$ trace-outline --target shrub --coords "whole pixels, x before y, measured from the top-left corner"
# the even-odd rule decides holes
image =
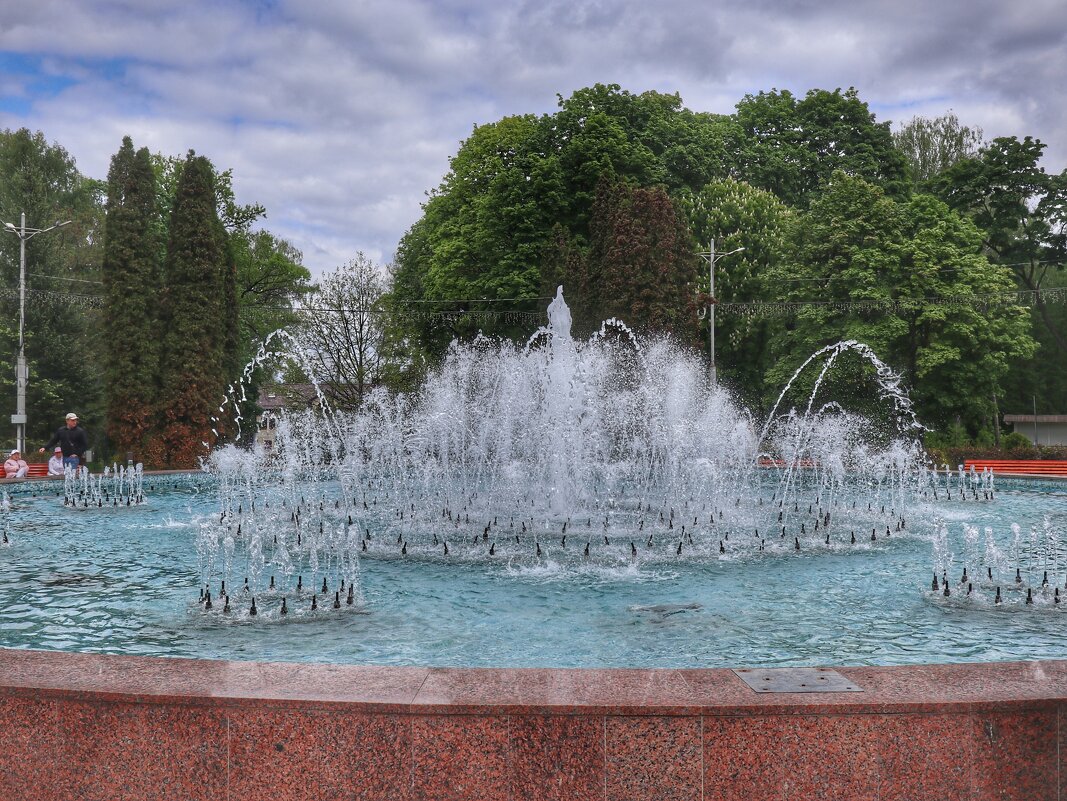
[[[1001,437],[1001,446],[1003,450],[1010,451],[1026,449],[1030,450],[1032,447],[1030,439],[1023,434],[1016,432],[1012,432]]]

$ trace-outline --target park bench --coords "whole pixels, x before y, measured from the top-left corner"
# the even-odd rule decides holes
[[[1067,477],[1067,460],[977,460],[965,460],[964,467],[968,472],[973,467],[976,471],[981,472],[988,468],[995,473],[1063,476]]]

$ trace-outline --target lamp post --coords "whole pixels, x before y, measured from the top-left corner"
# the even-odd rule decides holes
[[[18,350],[16,366],[16,386],[17,390],[16,413],[11,418],[11,422],[16,425],[16,442],[19,453],[25,453],[25,428],[27,420],[26,409],[26,389],[28,381],[28,370],[25,357],[25,338],[26,248],[26,242],[35,236],[68,224],[72,221],[57,222],[46,228],[27,228],[26,223],[26,214],[21,212],[20,228],[8,222],[3,223],[4,229],[18,237],[20,242],[19,301],[20,305],[19,320]]]
[[[705,308],[709,323],[709,343],[710,365],[709,378],[712,386],[717,385],[717,371],[715,353],[715,308],[716,304],[714,295],[715,291],[715,267],[717,260],[744,251],[744,246],[724,253],[715,253],[715,240],[711,239],[708,251],[697,253],[702,258],[709,263],[709,301]]]

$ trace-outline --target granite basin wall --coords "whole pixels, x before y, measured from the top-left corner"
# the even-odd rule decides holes
[[[560,799],[848,799],[1019,799],[1023,801],[1064,798],[1060,751],[1067,692],[1067,661],[839,669],[862,693],[756,694],[728,670],[602,670],[389,668],[187,660],[0,650],[0,799],[203,799],[207,801],[278,799]]]

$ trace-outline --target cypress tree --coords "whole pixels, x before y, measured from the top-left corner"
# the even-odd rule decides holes
[[[194,467],[205,450],[202,443],[214,444],[211,416],[216,413],[224,391],[229,326],[226,320],[234,293],[227,291],[227,276],[232,260],[228,259],[224,232],[217,213],[213,167],[207,159],[190,152],[178,183],[171,216],[165,264],[165,286],[162,298],[162,352],[160,366],[160,434],[155,444],[157,461],[180,467]]]
[[[103,271],[107,310],[104,317],[108,439],[120,457],[128,451],[143,457],[145,441],[153,422],[159,353],[156,305],[159,287],[158,251],[155,221],[157,214],[155,180],[148,149],[142,148],[135,153],[131,139],[127,135],[112,160],[108,176]]]

